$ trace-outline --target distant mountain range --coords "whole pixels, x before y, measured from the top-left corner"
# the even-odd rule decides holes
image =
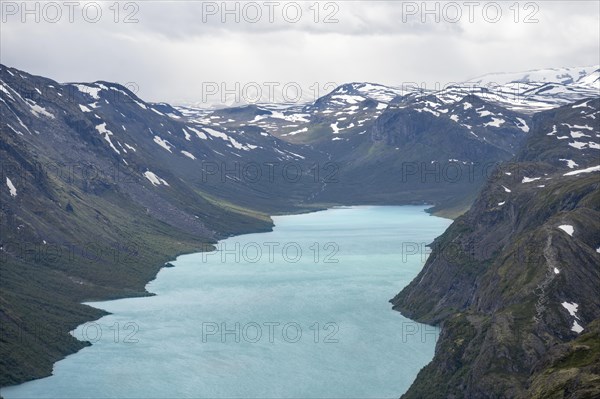
[[[14,384],[50,374],[54,362],[86,345],[67,334],[76,326],[103,313],[80,302],[147,294],[143,288],[164,263],[178,254],[206,249],[224,236],[271,229],[271,214],[313,211],[335,205],[372,204],[432,204],[435,214],[456,217],[466,211],[437,242],[422,275],[393,300],[396,308],[419,320],[443,324],[443,333],[434,362],[423,371],[407,395],[429,394],[426,381],[434,379],[441,392],[469,395],[515,382],[515,394],[544,384],[545,374],[525,375],[531,367],[541,370],[556,360],[543,358],[553,345],[567,345],[581,334],[568,330],[576,320],[583,329],[594,325],[598,307],[589,290],[597,283],[598,243],[598,161],[600,153],[598,120],[599,67],[574,68],[489,75],[435,91],[389,87],[371,83],[348,83],[307,105],[263,104],[213,110],[146,102],[121,85],[108,82],[60,83],[1,65],[0,70],[0,155],[3,163],[0,184],[1,323],[0,385]],[[567,259],[573,266],[559,264],[560,289],[540,322],[531,322],[533,291],[554,259]],[[488,332],[500,328],[493,317],[524,320],[520,326],[536,345],[520,347],[516,342],[506,346],[506,352],[477,357],[478,351],[502,347]],[[503,257],[531,238],[541,245],[550,240],[558,248],[538,251],[525,269]],[[442,349],[463,338],[462,327],[473,332],[463,354],[450,360]],[[455,242],[462,253],[457,260],[443,263],[434,251]],[[473,366],[496,356],[508,356],[499,370]],[[490,244],[493,252],[466,254],[468,245],[479,241]],[[568,315],[558,301],[578,304],[577,318]],[[557,227],[573,226],[572,237]]]
[[[433,362],[422,370],[406,398],[495,397],[543,398],[558,397],[598,397],[600,393],[600,297],[598,293],[600,285],[600,152],[600,99],[596,98],[536,114],[526,140],[515,157],[499,167],[487,183],[468,212],[457,219],[447,231],[433,243],[433,250],[424,268],[414,281],[392,300],[395,308],[409,317],[428,323],[442,324],[443,331]]]

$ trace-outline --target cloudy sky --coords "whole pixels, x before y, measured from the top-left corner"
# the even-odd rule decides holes
[[[165,1],[141,2],[79,2],[70,7],[61,2],[48,3],[30,2],[23,9],[23,3],[2,0],[1,4],[0,59],[1,63],[63,82],[105,80],[126,84],[147,101],[215,103],[238,95],[252,97],[259,89],[264,98],[274,91],[280,99],[284,88],[286,99],[309,98],[324,94],[334,84],[355,81],[366,81],[392,85],[413,82],[430,87],[467,79],[490,72],[515,71],[552,67],[600,64],[600,7],[598,1],[536,1],[480,2],[340,1],[257,2]]]

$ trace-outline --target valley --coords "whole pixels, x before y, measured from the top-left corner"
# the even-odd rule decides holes
[[[50,375],[54,363],[90,344],[68,335],[77,325],[106,316],[106,312],[81,303],[150,295],[144,287],[176,255],[212,250],[219,240],[242,234],[272,231],[272,215],[302,214],[341,205],[427,205],[431,213],[456,220],[432,245],[432,253],[420,274],[392,300],[392,306],[406,317],[443,328],[434,358],[420,373],[405,397],[519,397],[551,395],[548,390],[574,389],[596,394],[598,348],[588,345],[577,371],[561,372],[576,343],[595,338],[598,314],[599,208],[600,122],[597,66],[536,71],[508,76],[493,74],[435,91],[389,87],[372,83],[347,83],[311,103],[289,105],[251,104],[221,109],[204,109],[144,101],[124,86],[110,82],[62,83],[0,65],[0,156],[2,160],[0,199],[1,291],[0,386],[8,386]],[[555,385],[544,384],[554,372],[561,375]]]

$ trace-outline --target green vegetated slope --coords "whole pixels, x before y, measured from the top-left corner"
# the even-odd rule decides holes
[[[54,362],[86,345],[68,334],[75,326],[101,316],[103,311],[79,304],[87,301],[149,294],[143,289],[164,263],[178,254],[206,249],[218,239],[234,234],[270,230],[272,223],[267,213],[214,200],[208,183],[183,180],[194,168],[184,163],[189,159],[181,155],[175,160],[160,153],[172,154],[155,143],[149,129],[161,129],[161,135],[170,135],[165,131],[179,129],[180,137],[169,138],[171,145],[182,148],[187,143],[179,123],[154,113],[132,93],[121,87],[105,91],[123,94],[129,100],[111,104],[115,97],[92,98],[73,87],[2,67],[2,81],[7,83],[0,107],[2,119],[0,141],[1,176],[0,205],[0,385],[13,384],[49,375]],[[199,157],[209,149],[197,138],[185,148]],[[144,171],[151,171],[169,184],[156,185],[144,176]],[[237,197],[249,198],[256,187],[237,187]],[[96,127],[104,123],[115,151]],[[79,105],[90,103],[97,107],[87,106],[90,111],[82,112]],[[280,201],[273,208],[291,209]],[[170,170],[182,170],[181,176],[174,175]],[[14,194],[9,188],[8,179],[15,189]],[[35,89],[43,90],[44,95],[37,95]],[[213,185],[219,189],[220,183],[218,179]],[[117,127],[123,135],[116,135]]]
[[[427,323],[441,324],[442,328],[433,361],[420,372],[415,382],[403,398],[509,398],[518,397],[557,398],[593,398],[600,393],[598,330],[600,314],[600,219],[599,140],[600,102],[597,98],[537,114],[531,131],[522,149],[512,161],[502,165],[484,187],[469,211],[457,219],[433,244],[433,250],[421,273],[392,300],[395,309],[409,317]]]
[[[439,346],[449,345],[420,375],[409,394],[431,388],[423,374],[446,383],[435,384],[436,392],[447,392],[459,380],[459,394],[502,389],[506,381],[515,382],[515,392],[523,392],[530,383],[522,370],[541,364],[546,348],[578,336],[568,326],[573,320],[559,302],[579,303],[578,318],[583,326],[596,317],[592,305],[572,292],[587,292],[597,279],[597,270],[570,269],[595,259],[597,183],[592,173],[566,177],[566,156],[582,168],[591,164],[597,149],[570,147],[572,126],[594,123],[581,112],[598,107],[597,100],[582,108],[562,108],[539,115],[531,132],[527,133],[532,118],[473,95],[398,96],[378,86],[369,99],[363,90],[374,85],[344,85],[305,108],[276,111],[253,106],[207,112],[145,102],[125,87],[110,82],[63,84],[1,65],[0,100],[0,387],[50,375],[53,363],[88,344],[72,338],[68,332],[81,323],[101,317],[103,313],[80,302],[149,294],[143,289],[165,262],[182,253],[205,250],[222,237],[272,229],[271,214],[310,211],[333,205],[433,203],[436,214],[458,216],[477,198],[474,207],[435,242],[450,261],[431,256],[420,283],[413,283],[395,300],[395,306],[415,319],[445,323]],[[490,167],[513,157],[527,138],[514,169],[488,179]],[[556,276],[532,266],[545,258],[566,261]],[[516,324],[526,336],[537,325],[541,332],[521,349],[512,333]],[[548,276],[548,284],[562,283],[552,296],[530,294]],[[542,299],[541,327],[531,321],[531,308]],[[487,348],[475,375],[468,373],[482,346]],[[573,238],[555,228],[558,221],[575,226]],[[447,352],[446,367],[436,368],[441,354]],[[543,180],[520,184],[523,174]],[[486,361],[501,358],[490,372]],[[546,136],[553,124],[557,124],[557,134]],[[524,258],[528,267],[513,267]],[[289,134],[304,128],[306,136]],[[512,188],[509,194],[499,184]],[[557,330],[545,330],[547,323]]]

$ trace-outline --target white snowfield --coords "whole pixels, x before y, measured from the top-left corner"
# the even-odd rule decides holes
[[[11,197],[15,197],[17,196],[17,192],[16,188],[12,182],[7,176],[6,178],[6,183],[10,193]]]
[[[55,119],[55,116],[44,108],[40,106],[33,101],[32,100],[26,99],[26,103],[30,106],[30,110],[33,115],[39,118],[40,116],[41,115],[47,117],[51,119]]]
[[[594,82],[594,72],[598,70],[599,65],[594,66],[574,67],[552,68],[526,71],[522,72],[492,73],[468,80],[471,82],[489,86],[494,85],[502,85],[514,82],[542,82],[546,83],[550,82],[565,83],[572,81],[584,84]]]
[[[155,134],[153,141],[157,144],[165,149],[171,153],[172,153],[171,146],[169,142],[163,139],[159,136],[156,136]]]
[[[308,129],[309,128],[305,127],[304,128],[293,131],[283,135],[284,136],[292,136],[298,134],[303,133],[308,131]]]
[[[340,128],[338,127],[338,123],[337,121],[329,126],[332,128],[333,134],[338,134],[340,130]]]
[[[530,129],[525,120],[517,117],[516,119],[517,119],[520,124],[516,125],[525,133],[528,133]]]
[[[596,172],[600,171],[600,165],[596,166],[595,166],[583,169],[571,171],[564,174],[564,176],[569,176],[576,175],[584,173],[589,173]]]
[[[564,224],[566,225],[561,225],[557,227],[562,230],[568,234],[570,236],[572,236],[574,232],[574,227],[571,225],[570,225]]]
[[[81,93],[86,94],[97,100],[101,99],[100,98],[99,93],[102,89],[101,87],[91,86],[93,85],[79,84],[73,84],[73,86],[77,88]]]
[[[169,186],[169,184],[163,179],[159,177],[154,173],[150,171],[146,171],[145,173],[144,171],[144,176],[155,186],[166,185],[164,186]]]
[[[206,140],[208,139],[207,135],[203,132],[194,128],[188,126],[187,128],[196,134],[200,139]]]
[[[577,166],[580,166],[577,163],[572,160],[568,159],[562,159],[562,158],[558,160],[562,161],[567,162],[567,167],[571,169],[572,169]]]
[[[492,117],[492,121],[487,123],[484,123],[483,126],[499,127],[503,125],[505,121],[505,120],[501,118]]]
[[[185,156],[193,160],[197,159],[196,158],[194,155],[187,151],[182,150],[181,153]]]
[[[243,144],[238,141],[232,137],[223,132],[221,132],[211,128],[204,127],[203,130],[211,136],[221,139],[228,142],[227,146],[240,150],[249,151],[258,148],[258,146],[249,144]]]
[[[118,154],[120,154],[120,151],[116,148],[112,142],[111,137],[113,134],[111,131],[106,128],[106,123],[102,123],[102,124],[96,126],[95,128],[103,137],[108,143],[113,150]]]
[[[576,303],[570,303],[565,301],[560,304],[569,312],[570,316],[574,317],[575,319],[579,319],[578,315],[577,317],[578,306],[580,306]],[[579,324],[577,320],[574,320],[572,325],[571,330],[577,333],[581,333],[583,331],[583,327]]]

